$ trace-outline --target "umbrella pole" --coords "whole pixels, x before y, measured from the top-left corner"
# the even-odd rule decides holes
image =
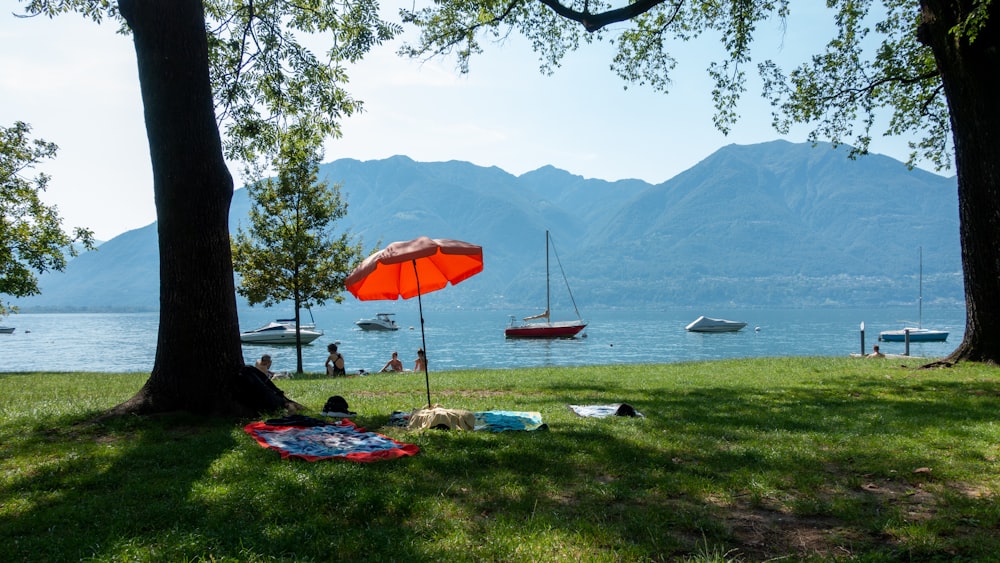
[[[424,318],[422,312],[422,301],[419,282],[419,278],[417,270],[416,260],[412,260],[417,287],[418,307],[420,319],[422,343],[422,348],[424,352],[424,361],[425,381],[427,397],[427,408],[432,408],[429,383],[429,376],[426,341],[424,327]]]

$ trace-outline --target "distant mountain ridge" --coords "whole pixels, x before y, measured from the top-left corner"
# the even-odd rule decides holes
[[[639,180],[608,181],[588,179],[548,166],[516,177],[496,167],[483,167],[460,161],[419,163],[401,155],[378,161],[338,160],[321,166],[320,176],[340,185],[349,205],[347,218],[336,226],[360,237],[366,248],[423,235],[469,241],[484,246],[485,272],[428,300],[428,306],[491,308],[527,314],[544,307],[544,231],[550,230],[577,302],[583,310],[606,308],[885,306],[916,304],[919,246],[923,251],[924,302],[952,306],[964,302],[960,259],[956,180],[913,169],[880,154],[849,160],[847,148],[776,141],[761,144],[726,146],[672,179],[655,186]],[[42,295],[16,302],[24,310],[154,310],[158,308],[156,223],[121,235],[71,261],[66,271],[41,277]],[[235,191],[230,217],[232,231],[247,217],[250,204],[244,189]],[[554,303],[554,309],[570,307],[565,301]],[[564,293],[554,286],[553,299]]]

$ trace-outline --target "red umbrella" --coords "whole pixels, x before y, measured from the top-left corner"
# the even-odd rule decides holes
[[[394,242],[365,259],[345,280],[346,289],[360,300],[387,300],[418,298],[423,348],[425,355],[424,366],[428,406],[431,406],[424,325],[421,295],[444,288],[449,283],[454,285],[469,278],[483,270],[482,247],[455,240],[420,237],[409,241]]]

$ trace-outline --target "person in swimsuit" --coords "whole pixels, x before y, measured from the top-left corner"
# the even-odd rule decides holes
[[[343,355],[338,352],[337,344],[329,344],[328,349],[329,355],[326,361],[326,372],[328,376],[341,376],[346,375],[345,363]]]

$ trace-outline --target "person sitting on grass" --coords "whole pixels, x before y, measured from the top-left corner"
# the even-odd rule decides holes
[[[398,352],[393,351],[390,359],[380,371],[380,373],[389,372],[400,372],[404,371],[402,362],[398,358]]]
[[[885,354],[881,352],[879,346],[874,344],[872,353],[868,354],[867,358],[868,357],[879,358],[884,358]]]
[[[272,357],[268,354],[263,354],[260,359],[255,362],[255,367],[263,373],[270,379],[273,379],[275,374],[271,371],[272,363]]]
[[[334,342],[328,345],[329,356],[326,361],[326,372],[328,376],[346,376],[345,361],[343,355],[338,352],[338,347]]]
[[[424,371],[427,365],[426,360],[425,353],[423,349],[417,349],[417,357],[415,361],[414,368],[413,372]]]
[[[262,367],[263,362],[259,361],[253,366],[244,365],[238,373],[235,394],[239,401],[257,413],[266,413],[284,411],[289,415],[299,413],[306,407],[286,397],[282,390],[275,385]],[[269,358],[266,354],[262,359],[267,358],[270,367]]]

